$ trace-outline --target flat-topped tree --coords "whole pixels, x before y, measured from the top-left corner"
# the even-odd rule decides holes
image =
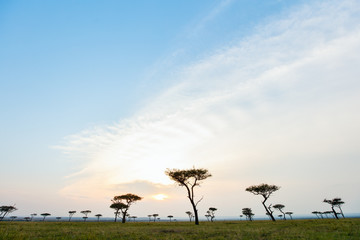
[[[188,212],[184,212],[189,216],[190,223],[191,222],[193,217],[193,213],[190,211],[186,211]]]
[[[170,220],[171,223],[171,218],[173,218],[173,215],[168,215],[170,216],[167,216]]]
[[[88,219],[87,215],[92,212],[91,211],[91,210],[85,210],[80,212],[85,215],[84,216],[84,218],[83,216],[84,222]]]
[[[292,216],[293,212],[285,212],[285,214],[289,215],[291,220],[292,220]]]
[[[29,215],[31,216],[30,220],[31,222],[36,215],[37,217],[37,213],[33,213]]]
[[[44,222],[46,217],[52,215],[49,213],[42,213],[41,216],[43,216],[43,220]]]
[[[143,198],[139,196],[134,194],[129,193],[127,194],[126,194],[118,196],[114,196],[114,197],[111,201],[114,203],[109,207],[116,209],[117,209],[121,212],[122,216],[122,223],[125,223],[128,210],[132,204],[136,202],[137,201],[139,201]],[[117,206],[117,208],[114,208],[114,206]],[[116,222],[116,217],[115,220]]]
[[[283,214],[283,219],[286,220],[285,213],[283,212],[283,208],[286,207],[282,204],[276,204],[272,206],[274,207],[273,208],[277,209],[279,211]]]
[[[271,194],[280,189],[280,187],[275,185],[270,185],[266,184],[262,183],[264,184],[249,186],[251,187],[246,188],[246,191],[253,193],[255,195],[259,195],[263,196],[264,200],[262,201],[262,205],[263,205],[267,213],[271,219],[272,221],[276,221],[272,213],[274,212],[271,209],[271,204],[268,206],[265,204]]]
[[[67,212],[69,213],[69,220],[68,221],[70,222],[72,217],[76,212],[77,211],[71,211]]]
[[[202,200],[202,198],[197,201],[196,202],[195,197],[194,190],[195,186],[199,186],[202,180],[204,180],[212,176],[208,171],[207,169],[201,169],[203,168],[197,169],[194,168],[190,169],[181,170],[177,169],[167,169],[164,173],[170,177],[170,179],[171,179],[179,184],[179,186],[183,186],[186,188],[187,192],[187,196],[192,206],[194,212],[195,220],[195,224],[199,226],[198,211],[197,207],[198,203]]]
[[[101,216],[102,218],[102,214],[96,214],[95,217],[97,217],[97,218],[98,223]]]
[[[210,207],[208,211],[207,210],[207,214],[210,218],[211,222],[213,222],[213,220],[215,217],[215,212],[217,209],[218,208]]]
[[[335,198],[331,200],[324,199],[323,202],[327,203],[331,205],[331,207],[333,214],[334,215],[336,219],[340,219],[338,217],[338,213],[335,211],[334,207],[338,207],[341,212],[342,217],[345,218],[343,212],[341,208],[341,205],[345,203],[345,202],[340,199],[342,198]]]
[[[254,214],[252,213],[252,209],[250,208],[244,208],[243,207],[242,212],[244,216],[245,214],[247,220],[248,219],[250,221],[254,220],[253,219]]]
[[[154,222],[155,222],[157,218],[159,215],[160,214],[152,214],[152,215],[154,218]]]

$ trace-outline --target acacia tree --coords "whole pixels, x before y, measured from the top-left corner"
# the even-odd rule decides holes
[[[46,217],[52,215],[49,213],[42,213],[41,216],[43,216],[43,220],[44,222]]]
[[[154,221],[155,223],[156,219],[159,215],[160,214],[154,214],[152,216],[154,217]]]
[[[118,196],[114,196],[114,198],[110,201],[112,201],[112,205],[109,207],[113,208],[114,204],[117,204],[118,213],[121,212],[122,216],[122,223],[125,223],[126,221],[127,212],[131,205],[137,201],[141,200],[143,198],[139,196],[134,194],[129,193],[127,194],[126,194]],[[115,220],[116,222],[116,217]]]
[[[280,187],[275,185],[270,185],[266,184],[262,183],[264,184],[249,186],[251,187],[246,188],[246,191],[253,193],[255,195],[259,195],[263,196],[264,200],[262,201],[262,205],[263,205],[267,213],[271,219],[272,221],[276,221],[272,213],[274,212],[271,209],[271,204],[268,206],[266,206],[265,202],[267,201],[271,194],[280,189]]]
[[[191,222],[193,217],[194,217],[192,212],[190,211],[186,211],[188,212],[184,212],[189,216],[190,223]]]
[[[333,214],[334,215],[336,219],[340,219],[338,218],[338,214],[335,210],[334,207],[338,207],[343,218],[345,218],[343,212],[341,208],[341,205],[345,203],[345,202],[340,199],[342,198],[335,198],[331,200],[324,199],[323,202],[327,203],[331,205],[331,207]]]
[[[101,214],[97,214],[95,215],[97,218],[98,223],[101,216],[103,215]]]
[[[208,217],[210,218],[211,222],[213,222],[213,220],[215,217],[215,212],[217,209],[218,208],[210,207],[208,211],[207,212]]]
[[[292,216],[293,212],[285,212],[285,214],[289,215],[291,220],[292,220]]]
[[[35,216],[38,216],[36,215],[38,214],[34,213],[29,215],[31,216],[30,221],[32,221]]]
[[[0,221],[2,221],[6,215],[17,210],[18,209],[14,206],[0,206]]]
[[[69,220],[68,221],[70,222],[72,217],[76,212],[77,211],[71,211],[67,212],[69,213]]]
[[[273,205],[273,208],[277,209],[279,211],[283,214],[283,219],[286,220],[285,214],[282,209],[285,207],[283,204],[277,204]]]
[[[115,217],[114,222],[117,222],[117,218],[118,218],[121,212],[121,210],[127,207],[127,205],[121,202],[117,202],[113,200],[112,199],[113,203],[110,205],[110,209],[111,208],[115,210],[114,215],[115,213]]]
[[[173,215],[168,215],[170,216],[167,216],[170,220],[171,223],[171,218],[173,218]]]
[[[195,220],[195,224],[199,226],[198,211],[197,207],[198,203],[203,199],[201,198],[197,201],[195,200],[194,187],[200,185],[201,181],[207,179],[207,178],[212,176],[208,171],[207,169],[201,169],[203,168],[197,169],[193,168],[193,169],[180,170],[178,169],[167,169],[164,173],[170,177],[170,179],[171,179],[179,184],[179,186],[183,186],[186,188],[187,192],[187,196],[192,206],[194,212]]]
[[[84,210],[80,212],[85,215],[84,216],[83,218],[85,223],[85,221],[86,221],[88,217],[87,216],[90,212],[91,214],[91,210]]]
[[[243,208],[242,211],[243,215],[245,215],[248,220],[251,221],[253,220],[254,213],[253,215],[252,210],[251,208]]]

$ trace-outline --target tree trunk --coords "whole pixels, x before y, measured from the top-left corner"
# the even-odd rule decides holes
[[[272,221],[276,221],[272,214],[268,209],[265,204],[265,203],[267,199],[265,199],[262,203],[266,211],[269,215],[269,217],[270,217]]]
[[[192,205],[194,213],[195,219],[195,225],[199,225],[198,214],[198,210],[197,212],[196,206],[193,200],[191,198],[190,201]]]
[[[123,213],[122,222],[123,223],[127,222],[126,221],[126,213]]]
[[[336,212],[334,208],[334,206],[332,206],[332,210],[336,219],[339,219]]]
[[[338,206],[340,210],[342,217],[345,218],[345,217],[342,210],[340,206]]]

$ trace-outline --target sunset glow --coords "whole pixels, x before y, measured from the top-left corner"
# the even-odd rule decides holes
[[[164,200],[168,198],[168,196],[164,194],[158,194],[153,196],[152,197],[156,200],[160,200],[160,201]]]

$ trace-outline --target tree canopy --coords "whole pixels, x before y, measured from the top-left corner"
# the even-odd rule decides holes
[[[191,169],[187,169],[183,170],[177,169],[166,169],[165,174],[169,176],[172,180],[179,184],[179,186],[183,186],[186,188],[188,196],[187,196],[193,208],[195,219],[195,224],[199,226],[198,213],[197,207],[198,203],[202,200],[202,198],[195,202],[195,200],[194,187],[200,185],[201,181],[207,179],[207,178],[212,176],[208,171],[207,169],[199,168],[200,169],[193,168]]]
[[[335,210],[334,207],[340,208],[339,209],[343,218],[345,218],[343,212],[341,208],[341,205],[345,203],[345,202],[340,199],[342,198],[335,198],[331,200],[325,199],[322,201],[331,205],[331,207],[332,211],[336,219],[340,219],[338,218],[338,214]]]
[[[4,217],[8,214],[17,210],[18,209],[14,206],[0,206],[0,221],[2,221]]]
[[[122,213],[122,223],[124,223],[126,222],[126,218],[127,212],[131,205],[137,201],[139,201],[143,198],[139,196],[131,193],[130,193],[122,195],[116,196],[111,200],[112,202],[111,206],[109,207],[115,209],[115,223],[117,218],[117,217],[120,212]]]
[[[263,199],[262,203],[267,213],[273,221],[276,221],[272,213],[274,212],[271,209],[271,204],[268,206],[265,205],[265,203],[270,196],[271,194],[280,189],[280,187],[275,185],[270,185],[263,183],[259,185],[254,185],[247,188],[245,190],[254,194],[255,195],[259,195],[263,196],[264,200]]]

